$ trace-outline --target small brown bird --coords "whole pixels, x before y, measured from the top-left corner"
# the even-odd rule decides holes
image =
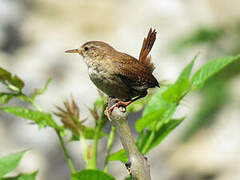
[[[106,43],[99,41],[90,41],[84,44],[80,48],[64,51],[67,53],[79,53],[82,57],[88,68],[89,75],[91,80],[97,87],[99,89],[109,96],[109,97],[118,99],[118,103],[114,104],[111,108],[106,109],[105,113],[109,118],[109,111],[113,110],[114,107],[119,106],[125,106],[125,107],[134,101],[147,95],[147,88],[159,87],[159,84],[155,77],[152,74],[154,66],[151,62],[151,58],[152,57],[148,56],[156,39],[156,31],[151,29],[150,29],[146,39],[145,37],[144,39],[138,60],[135,58],[127,54],[118,51]]]

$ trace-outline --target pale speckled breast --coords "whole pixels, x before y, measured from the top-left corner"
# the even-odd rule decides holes
[[[116,76],[116,75],[114,76],[107,72],[107,69],[104,68],[104,69],[100,66],[95,66],[94,68],[89,66],[88,68],[89,74],[89,76],[92,81],[96,86],[99,89],[106,94],[111,97],[115,97],[121,99],[132,99],[130,98],[137,96],[131,93],[129,89],[122,81],[120,77]]]

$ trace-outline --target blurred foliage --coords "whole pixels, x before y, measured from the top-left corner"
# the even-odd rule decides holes
[[[225,33],[224,29],[220,28],[212,28],[206,27],[202,27],[186,35],[181,36],[181,38],[177,40],[173,43],[170,46],[170,50],[175,53],[177,53],[188,48],[190,48],[194,45],[196,45],[204,43],[212,43],[212,44],[218,41]]]
[[[72,174],[71,179],[72,180],[115,180],[115,178],[114,178],[108,174],[103,172],[99,170],[82,170],[82,171]]]
[[[182,139],[186,140],[190,139],[198,130],[214,122],[215,117],[226,104],[233,98],[230,92],[229,85],[230,80],[236,76],[240,74],[240,62],[238,61],[232,63],[228,66],[209,79],[208,80],[203,88],[199,91],[202,97],[202,100],[200,105],[192,120],[190,125],[183,135]],[[172,52],[177,53],[185,51],[197,45],[207,46],[207,57],[226,55],[231,54],[238,54],[240,51],[240,22],[231,25],[215,27],[201,27],[184,35],[180,36],[181,38],[177,39],[171,44],[169,48]]]
[[[3,180],[34,180],[36,175],[37,175],[37,171],[29,174],[22,173],[16,176],[12,177],[3,177],[14,170],[18,165],[23,156],[27,151],[25,151],[27,150],[16,153],[7,155],[0,158],[0,179]]]

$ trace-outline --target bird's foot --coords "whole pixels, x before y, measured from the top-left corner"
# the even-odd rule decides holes
[[[105,110],[104,111],[105,116],[106,115],[109,120],[111,120],[110,115],[110,108],[108,107],[107,106]]]
[[[115,101],[120,101],[114,104],[110,107],[107,106],[104,112],[104,113],[107,117],[110,121],[111,120],[110,115],[110,114],[113,110],[115,107],[124,107],[124,108],[131,104],[133,102],[131,100],[126,102],[122,101],[121,101],[118,99],[112,99]]]

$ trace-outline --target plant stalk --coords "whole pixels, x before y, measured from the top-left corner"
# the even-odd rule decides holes
[[[106,172],[108,172],[108,168],[109,158],[113,143],[116,129],[113,125],[108,139],[107,149],[105,161],[104,166],[104,172],[108,173]]]
[[[71,173],[75,173],[75,169],[68,153],[62,138],[59,132],[60,131],[55,130],[59,139],[60,143],[61,146],[64,153],[65,157],[67,160],[69,167],[71,171]]]
[[[93,146],[91,156],[89,162],[91,169],[96,169],[97,152],[97,150],[98,143],[100,128],[101,128],[99,124],[101,123],[97,123],[96,128],[96,133],[95,131]]]
[[[104,109],[102,108],[100,116],[98,120],[96,120],[96,127],[95,125],[96,131],[94,137],[94,139],[92,151],[91,156],[89,160],[89,164],[91,168],[92,169],[96,169],[97,157],[98,144],[99,136],[101,130],[103,125],[104,117]]]

